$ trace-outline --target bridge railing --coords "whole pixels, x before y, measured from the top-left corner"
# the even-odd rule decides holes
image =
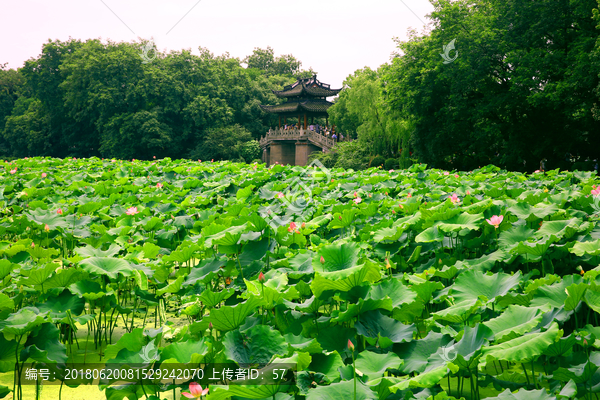
[[[329,137],[311,130],[304,130],[302,126],[298,129],[294,128],[290,129],[277,128],[269,130],[264,137],[261,137],[259,142],[262,147],[266,146],[270,141],[277,140],[310,140],[328,149],[335,145],[335,140]]]

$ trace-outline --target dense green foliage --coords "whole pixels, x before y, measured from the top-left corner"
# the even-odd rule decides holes
[[[531,172],[540,168],[540,162],[546,158],[545,169],[590,169],[600,157],[600,113],[598,108],[600,89],[600,52],[598,6],[597,0],[569,1],[565,0],[519,1],[491,0],[435,0],[428,31],[421,35],[412,30],[406,43],[398,41],[398,52],[391,62],[374,71],[365,68],[348,77],[336,105],[331,108],[332,121],[344,131],[353,132],[374,155],[399,158],[401,167],[410,166],[411,152],[422,162],[438,167],[468,170],[492,163],[508,169]],[[445,63],[441,55],[452,40],[456,49],[446,55],[455,61]]]
[[[15,398],[34,398],[34,388],[13,384],[13,374],[27,362],[39,362],[60,374],[83,349],[114,363],[165,368],[174,361],[192,367],[213,362],[270,363],[266,369],[293,362],[298,369],[294,384],[245,386],[210,383],[207,400],[242,398],[290,400],[364,399],[453,399],[524,400],[595,399],[600,391],[600,183],[593,173],[551,171],[529,175],[488,167],[463,174],[427,168],[420,164],[395,172],[273,166],[234,163],[160,160],[127,162],[114,160],[33,158],[7,163],[0,173],[0,368],[0,398],[15,390]],[[164,381],[141,378],[132,384],[100,386],[108,399],[157,399],[191,389],[189,380]],[[44,385],[42,398],[58,398]]]
[[[390,104],[415,120],[414,146],[420,160],[437,166],[467,170],[492,163],[514,170],[539,170],[540,160],[547,158],[547,169],[561,168],[570,169],[572,165],[569,154],[582,160],[599,158],[600,138],[600,115],[597,111],[600,66],[597,62],[599,44],[598,20],[593,18],[598,6],[596,0],[568,1],[545,0],[537,2],[493,0],[470,1],[464,0],[455,1],[442,0],[434,2],[435,8],[431,15],[433,22],[430,34],[422,36],[412,34],[410,40],[399,44],[400,53],[385,70],[386,89]],[[455,39],[457,52],[455,61],[444,65],[440,55],[443,47]]]
[[[0,68],[0,155],[7,157],[41,156],[114,157],[125,159],[150,159],[154,156],[191,157],[200,153],[204,159],[221,159],[224,155],[217,148],[231,146],[230,139],[212,132],[240,126],[250,134],[244,136],[244,141],[254,140],[276,124],[276,117],[260,110],[258,104],[276,104],[279,100],[270,92],[292,82],[298,77],[313,73],[300,69],[301,63],[289,54],[275,58],[272,49],[262,50],[257,48],[245,61],[249,67],[244,68],[241,61],[228,55],[216,56],[202,48],[199,57],[186,50],[164,54],[157,51],[156,58],[145,64],[142,56],[145,43],[123,43],[70,40],[66,42],[50,41],[44,45],[40,56],[28,61],[17,71]],[[237,150],[227,150],[228,156],[240,157]],[[218,143],[206,145],[209,136]],[[256,159],[254,152],[245,154]],[[248,145],[247,150],[257,146]]]

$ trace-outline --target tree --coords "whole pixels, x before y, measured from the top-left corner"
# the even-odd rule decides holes
[[[408,120],[402,119],[400,113],[390,107],[386,100],[386,93],[384,83],[381,77],[385,69],[375,71],[368,68],[356,71],[345,80],[343,89],[334,105],[329,110],[331,121],[343,132],[347,135],[358,138],[361,144],[367,148],[369,153],[373,155],[377,154],[389,157],[398,157],[401,150],[408,153],[409,147],[408,143],[414,127]]]
[[[600,127],[592,112],[595,97],[592,88],[599,87],[598,66],[589,55],[598,40],[598,32],[591,17],[597,2],[590,0],[575,2],[547,0],[532,2],[507,2],[499,0],[484,0],[480,2],[439,0],[435,2],[430,34],[420,36],[413,32],[407,42],[398,42],[399,52],[384,75],[389,105],[416,124],[412,142],[420,160],[436,167],[468,169],[491,163],[513,170],[538,170],[540,160],[547,157],[549,169],[557,166],[568,152],[594,158],[600,139],[596,133]],[[454,39],[459,54],[454,62],[444,64],[439,52]]]
[[[196,159],[208,160],[212,159],[217,160],[234,160],[240,158],[240,146],[244,143],[252,140],[251,133],[241,126],[237,124],[235,125],[219,128],[209,128],[204,134],[203,140],[192,153],[191,158]]]

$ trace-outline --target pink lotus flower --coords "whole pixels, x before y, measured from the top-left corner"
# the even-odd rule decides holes
[[[47,232],[49,232],[50,229],[48,224],[45,224],[44,230]]]
[[[446,171],[444,173],[445,176],[449,175],[449,173],[450,172]]]
[[[156,184],[157,189],[158,188],[162,188],[164,185],[163,184],[159,182],[159,183]]]
[[[35,243],[33,241],[31,244],[32,249],[33,248],[35,247]]]
[[[358,197],[353,200],[355,204],[358,204],[363,200],[359,197]]]
[[[16,167],[10,171],[11,174],[15,174],[17,172],[17,168]]]
[[[41,175],[42,178],[46,178],[47,176],[47,175],[44,171]]]
[[[591,191],[591,193],[593,196],[597,196],[600,195],[600,188],[596,189],[595,189]]]
[[[207,388],[203,390],[202,386],[195,382],[191,382],[193,383],[190,383],[189,388],[190,392],[182,392],[182,393],[185,397],[195,399],[200,398],[205,395],[209,393],[209,388]]]
[[[62,215],[63,215],[63,212],[61,208],[60,207],[57,211],[57,214]]]
[[[412,194],[410,193],[408,193],[407,197],[410,198],[412,198]]]
[[[134,215],[138,213],[138,211],[137,207],[133,207],[129,208],[126,212],[127,215]]]
[[[451,199],[452,203],[456,204],[457,203],[460,201],[457,195],[455,194],[453,194],[450,199]]]
[[[389,171],[390,173],[394,172],[394,169],[390,169]]]
[[[156,159],[156,156],[153,156],[153,159]]]
[[[354,192],[353,196],[356,198],[357,196],[358,198],[358,196],[357,192]]]
[[[288,228],[288,232],[293,232],[296,228],[297,227],[296,223],[292,222],[291,222]]]
[[[486,220],[489,224],[495,227],[496,230],[502,222],[503,221],[503,217],[502,215],[498,216],[494,215],[489,219]]]
[[[276,196],[278,199],[284,198],[284,194],[282,192],[278,192]]]
[[[470,191],[467,191],[466,194],[469,195],[470,195]]]
[[[459,175],[457,174],[454,175],[455,178],[459,178]]]

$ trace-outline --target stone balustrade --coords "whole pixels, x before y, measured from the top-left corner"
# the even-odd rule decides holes
[[[332,138],[311,130],[304,130],[302,126],[298,129],[295,128],[286,130],[282,128],[269,129],[265,136],[261,137],[259,143],[263,148],[273,141],[282,140],[295,140],[299,141],[308,140],[328,150],[334,146],[335,142]]]

